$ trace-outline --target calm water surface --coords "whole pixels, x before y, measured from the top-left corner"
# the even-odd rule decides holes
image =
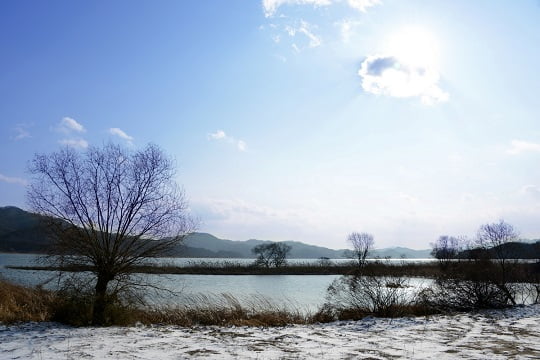
[[[339,277],[339,275],[149,275],[140,275],[148,283],[171,290],[178,295],[165,294],[161,299],[160,303],[181,303],[195,295],[203,294],[210,295],[231,294],[242,302],[248,302],[254,298],[264,297],[276,304],[283,304],[302,310],[315,310],[324,303],[326,290],[333,280]],[[46,288],[53,289],[58,286],[56,272],[46,271],[16,270],[4,268],[8,265],[34,265],[39,264],[39,256],[26,254],[0,254],[0,276],[10,281],[29,286],[42,285]],[[218,266],[225,261],[230,262],[251,263],[254,259],[207,259],[163,258],[153,260],[157,262],[179,266],[198,264],[200,261]],[[412,285],[422,287],[432,282],[426,279],[411,279]],[[318,261],[311,259],[291,259],[290,262],[308,263]],[[338,259],[332,261],[350,261],[348,260]]]

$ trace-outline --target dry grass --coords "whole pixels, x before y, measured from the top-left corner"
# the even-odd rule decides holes
[[[202,325],[245,326],[284,326],[290,324],[304,324],[312,322],[311,316],[300,311],[290,306],[278,305],[263,297],[253,297],[248,300],[241,301],[229,294],[222,294],[218,295],[194,295],[190,297],[181,305],[170,307],[139,310],[137,318],[142,322],[148,324],[164,324],[186,326]]]
[[[7,323],[31,321],[49,321],[52,317],[52,305],[55,301],[55,297],[54,293],[42,289],[28,288],[8,282],[4,280],[0,280],[0,322]]]

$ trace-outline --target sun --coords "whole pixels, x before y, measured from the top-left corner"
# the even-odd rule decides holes
[[[439,42],[432,32],[426,29],[416,26],[411,26],[403,28],[391,35],[388,41],[386,51],[399,59],[399,61],[410,66],[421,67],[433,69],[437,69],[439,64]]]

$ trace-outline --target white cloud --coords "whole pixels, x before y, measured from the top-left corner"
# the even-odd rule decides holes
[[[339,3],[344,3],[344,0],[263,0],[262,4],[265,16],[270,17],[274,16],[279,8],[283,5],[310,5],[316,7],[328,6]],[[372,7],[381,3],[381,0],[347,0],[346,3],[348,6],[359,11],[364,12],[370,7]]]
[[[125,140],[130,143],[135,139],[124,132],[124,131],[119,128],[109,128],[108,133],[114,136],[117,136]]]
[[[362,12],[366,12],[369,7],[372,7],[376,5],[381,4],[381,0],[347,0],[349,6]]]
[[[424,104],[430,105],[435,103],[447,101],[450,96],[438,86],[439,74],[436,69],[425,66],[414,66],[403,63],[397,58],[393,56],[388,56],[374,55],[368,57],[362,62],[361,67],[358,73],[362,80],[362,88],[367,92],[379,95],[384,95],[401,98],[415,97],[419,97]]]
[[[341,38],[341,39],[344,43],[348,43],[353,35],[354,35],[354,28],[359,26],[362,23],[358,21],[349,20],[345,19],[334,24],[339,27]]]
[[[540,152],[540,144],[536,143],[527,142],[527,141],[516,140],[512,140],[511,142],[511,146],[507,151],[508,154],[515,155],[525,152]]]
[[[65,145],[76,148],[86,148],[88,147],[88,143],[86,140],[82,139],[63,139],[59,141],[60,144]]]
[[[233,137],[228,135],[222,130],[217,130],[216,132],[208,134],[207,136],[209,140],[225,141],[226,142],[230,144],[235,145],[238,150],[243,152],[247,150],[247,146],[246,142],[242,140],[238,140]]]
[[[333,0],[263,0],[262,3],[264,12],[266,17],[270,17],[274,15],[279,7],[283,5],[312,5],[317,7],[320,6],[327,6],[332,4]]]
[[[237,143],[237,148],[241,151],[246,151],[247,145],[244,141],[240,140]]]
[[[11,177],[0,174],[0,181],[12,184],[16,184],[20,185],[25,186],[28,184],[27,180],[21,178],[15,177]]]
[[[301,19],[300,25],[295,27],[291,26],[286,26],[285,30],[290,37],[296,37],[297,34],[301,34],[305,36],[308,41],[306,46],[300,46],[295,43],[292,44],[293,50],[294,48],[296,52],[300,52],[304,47],[313,48],[320,46],[322,43],[321,39],[313,33],[312,28],[313,26],[307,22]]]
[[[83,125],[78,122],[74,119],[70,117],[63,117],[61,121],[58,128],[61,132],[68,133],[74,132],[81,133],[85,132],[86,131]]]
[[[227,137],[227,136],[224,131],[220,130],[218,130],[214,133],[208,134],[209,138],[216,140],[222,139],[226,139]]]

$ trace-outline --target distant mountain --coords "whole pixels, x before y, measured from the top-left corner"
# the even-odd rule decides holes
[[[472,258],[483,255],[486,255],[491,258],[497,258],[497,253],[502,254],[508,258],[525,259],[540,259],[540,240],[535,240],[535,242],[510,242],[496,246],[496,247],[486,250],[479,249],[465,250],[458,254],[458,258]]]
[[[237,241],[220,239],[210,234],[204,233],[194,233],[185,238],[183,245],[184,249],[180,248],[176,250],[179,255],[184,251],[190,251],[195,248],[202,248],[213,252],[208,256],[217,257],[253,258],[252,248],[260,244],[272,242],[252,239],[245,241]],[[323,247],[305,244],[305,243],[293,241],[285,241],[283,242],[291,246],[291,251],[288,258],[317,258],[321,257],[336,258],[342,258],[345,250],[335,250]]]
[[[19,208],[11,206],[0,207],[0,252],[44,253],[51,241],[43,234],[46,234],[41,224],[42,220],[41,216],[27,212]]]
[[[0,252],[44,253],[51,242],[41,222],[42,217],[15,207],[9,206],[0,208]],[[251,249],[257,245],[271,242],[253,239],[245,241],[237,241],[221,239],[207,233],[194,233],[187,236],[183,244],[176,247],[170,254],[171,256],[186,257],[241,258],[254,258]],[[347,249],[336,250],[295,241],[284,241],[292,247],[288,258],[318,258],[322,257],[333,258],[346,258]],[[370,253],[370,257],[413,258],[428,258],[430,250],[413,250],[406,248],[397,247],[385,249],[374,250]]]

